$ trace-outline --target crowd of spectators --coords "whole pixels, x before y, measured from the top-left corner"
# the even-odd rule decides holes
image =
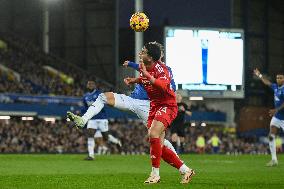
[[[97,79],[94,75],[83,70],[54,56],[44,54],[40,49],[33,45],[28,41],[16,38],[13,36],[5,36],[3,40],[8,44],[8,48],[4,50],[0,48],[0,64],[2,64],[8,68],[20,74],[21,81],[9,79],[4,73],[0,74],[1,83],[0,92],[7,92],[31,94],[37,94],[61,95],[72,96],[81,96],[84,92],[86,81],[91,79],[96,80],[99,88],[103,90],[111,90],[112,86],[107,84],[104,82]],[[58,75],[52,74],[42,67],[47,65],[50,66],[74,79],[74,84],[67,83],[61,79]],[[13,86],[11,88],[11,82],[13,82]]]
[[[36,119],[32,121],[24,121],[13,118],[14,119],[0,121],[0,152],[3,153],[85,153],[87,150],[86,138],[83,130],[79,130],[75,129],[69,125],[69,122],[63,121],[56,121],[55,123],[47,122],[43,120]],[[222,129],[218,129],[209,126],[205,127],[198,126],[192,127],[188,126],[186,129],[186,136],[185,153],[197,153],[198,151],[196,144],[197,137],[203,135],[206,141],[215,133],[221,139],[220,149],[219,153],[226,154],[264,154],[268,153],[268,145],[260,142],[256,139],[245,139],[236,137],[236,133],[229,133]],[[141,122],[136,120],[120,121],[111,120],[109,125],[111,134],[121,139],[123,145],[121,149],[119,149],[114,145],[108,143],[109,153],[114,154],[147,154],[149,149],[147,140],[146,129]],[[206,142],[205,150],[204,153],[212,153],[212,146]]]

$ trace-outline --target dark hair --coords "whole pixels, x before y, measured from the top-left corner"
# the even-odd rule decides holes
[[[284,71],[282,70],[278,70],[276,73],[276,75],[284,75]]]
[[[147,50],[147,54],[152,57],[152,58],[154,61],[158,61],[160,59],[161,55],[161,51],[160,44],[152,42],[150,42],[146,44],[145,47]]]
[[[152,42],[149,42],[149,43],[158,45],[160,48],[161,52],[165,53],[164,52],[164,46],[160,43],[159,43],[156,41]]]

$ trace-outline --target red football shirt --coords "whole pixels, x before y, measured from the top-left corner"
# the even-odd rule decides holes
[[[154,84],[151,84],[149,80],[147,78],[143,77],[141,72],[140,70],[140,75],[139,79],[146,91],[151,102],[151,106],[161,105],[176,106],[177,106],[176,101],[176,97],[174,92],[172,88],[171,90],[170,83],[171,79],[168,71],[165,65],[157,61],[153,66],[151,70],[147,70],[151,76],[153,76],[156,80]]]

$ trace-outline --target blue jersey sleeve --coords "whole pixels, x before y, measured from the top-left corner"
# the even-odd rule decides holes
[[[171,68],[167,66],[171,79],[170,83],[173,90],[176,91],[176,86],[173,75]]]
[[[139,64],[129,61],[128,66],[129,67],[130,67],[138,71],[139,71]]]

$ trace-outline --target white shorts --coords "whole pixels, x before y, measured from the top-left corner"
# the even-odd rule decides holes
[[[272,125],[277,127],[278,128],[282,128],[283,132],[284,130],[284,120],[281,120],[273,116],[270,123],[270,126],[272,126]]]
[[[145,124],[147,123],[149,112],[150,106],[150,102],[149,100],[145,100],[135,99],[130,97],[123,94],[120,94],[114,93],[115,103],[115,107],[122,110],[129,110],[136,114]]]
[[[103,137],[101,131],[100,130],[96,130],[94,137],[95,138],[102,138]]]
[[[87,126],[88,130],[89,128],[98,130],[102,132],[107,132],[109,130],[108,125],[108,120],[106,119],[97,119],[93,120],[89,120]]]

